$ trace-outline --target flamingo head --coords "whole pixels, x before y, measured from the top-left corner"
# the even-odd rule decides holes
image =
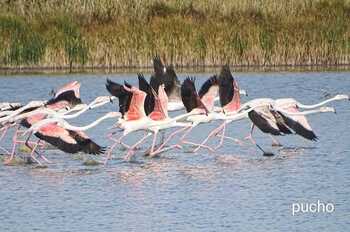
[[[343,94],[339,94],[335,96],[334,99],[339,100],[350,100],[349,95]]]
[[[72,109],[72,110],[76,111],[80,111],[86,108],[88,106],[85,104],[77,104],[79,105],[75,105]],[[68,106],[66,106],[66,109],[67,111],[70,110],[70,107]]]
[[[242,89],[240,89],[239,92],[240,95],[248,96],[248,94],[246,90]]]
[[[98,97],[93,101],[89,104],[89,108],[92,109],[105,104],[111,102],[111,103],[117,98],[114,96],[100,96]]]
[[[44,102],[42,101],[32,101],[28,103],[27,106],[29,108],[35,107],[39,107],[44,105]]]
[[[336,114],[336,109],[333,107],[320,107],[319,111],[323,113],[328,112],[332,112]]]
[[[121,113],[119,112],[110,112],[106,114],[106,117],[109,118],[114,118],[121,117]]]

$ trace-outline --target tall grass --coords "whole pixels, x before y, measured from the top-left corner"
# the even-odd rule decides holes
[[[294,65],[349,64],[350,48],[350,0],[250,0],[240,1],[224,0],[220,1],[208,0],[68,0],[61,1],[51,0],[34,1],[15,0],[0,2],[0,66],[24,66],[29,65],[59,67],[87,66],[112,68],[128,66],[135,67],[151,65],[150,60],[154,54],[159,54],[168,62],[180,66],[193,66],[216,65],[227,63],[235,65]]]

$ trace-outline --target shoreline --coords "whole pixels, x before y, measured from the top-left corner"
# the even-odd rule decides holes
[[[120,66],[116,67],[100,66],[97,67],[93,66],[73,66],[71,70],[69,66],[55,67],[40,66],[34,67],[26,67],[0,67],[0,75],[30,74],[60,74],[95,73],[103,73],[107,74],[114,73],[122,73],[143,72],[147,73],[152,72],[154,66]],[[350,71],[350,64],[325,65],[321,64],[309,65],[308,63],[303,65],[248,65],[233,65],[229,66],[233,69],[233,72],[281,72],[285,71],[287,72],[310,71]],[[211,72],[220,68],[222,66],[216,65],[207,65],[205,66],[175,66],[176,72]]]

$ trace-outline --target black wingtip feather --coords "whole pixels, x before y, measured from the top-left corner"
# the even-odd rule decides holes
[[[201,98],[208,92],[211,87],[219,84],[218,81],[218,79],[216,75],[215,75],[213,76],[212,76],[205,81],[202,85],[198,93],[199,97]]]
[[[317,135],[311,130],[311,131],[307,129],[299,123],[280,112],[279,113],[283,118],[283,119],[288,126],[289,127],[297,134],[308,140],[313,141],[317,141],[318,139]]]

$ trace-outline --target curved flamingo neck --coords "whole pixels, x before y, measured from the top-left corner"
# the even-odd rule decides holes
[[[282,113],[288,115],[294,116],[295,114],[295,116],[302,115],[308,115],[320,113],[333,112],[329,110],[330,111],[323,111],[322,109],[318,109],[306,111],[301,112],[297,111],[286,111],[282,109],[280,109],[278,108],[277,110]]]
[[[299,108],[310,109],[316,108],[324,105],[330,102],[338,100],[340,100],[335,97],[328,99],[319,103],[311,105],[305,105],[298,102],[297,105]]]

